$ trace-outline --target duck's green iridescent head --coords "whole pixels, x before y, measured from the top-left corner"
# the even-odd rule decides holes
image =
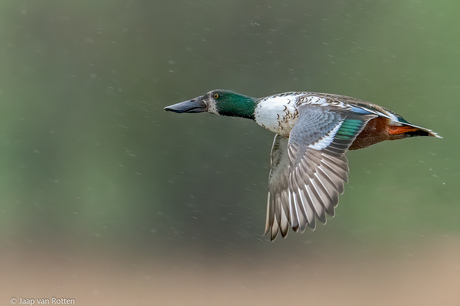
[[[171,111],[179,113],[187,113],[210,112],[219,115],[239,117],[254,119],[254,112],[256,105],[256,100],[258,99],[227,90],[216,89],[196,98],[172,105],[164,108],[167,111]]]

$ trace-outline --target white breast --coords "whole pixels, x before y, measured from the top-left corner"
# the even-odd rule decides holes
[[[298,95],[280,95],[272,97],[263,98],[256,107],[255,112],[255,121],[261,126],[269,130],[282,136],[288,136],[291,130],[297,121],[298,116],[298,112],[295,105]]]

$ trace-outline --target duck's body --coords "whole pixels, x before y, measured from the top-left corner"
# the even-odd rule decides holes
[[[353,150],[363,148],[385,140],[392,140],[404,138],[411,136],[430,136],[430,131],[435,136],[432,131],[411,124],[399,115],[385,108],[354,98],[346,96],[312,92],[287,92],[258,99],[254,119],[259,125],[281,136],[288,137],[292,129],[295,125],[299,117],[299,108],[303,105],[310,105],[310,107],[321,107],[325,109],[361,114],[374,115],[367,123],[348,149]]]
[[[220,115],[240,117],[252,119],[258,124],[276,134],[271,153],[271,168],[269,178],[269,190],[265,233],[271,232],[271,240],[275,239],[279,231],[285,237],[290,226],[296,231],[305,229],[307,225],[311,228],[315,229],[315,218],[326,223],[326,213],[333,217],[339,194],[343,193],[344,183],[348,178],[348,164],[345,154],[347,150],[360,149],[385,140],[392,140],[415,136],[439,136],[431,130],[412,125],[400,116],[380,106],[346,96],[311,92],[288,92],[261,98],[254,98],[224,90],[213,90],[200,97],[173,105],[164,109],[176,112],[209,112]]]

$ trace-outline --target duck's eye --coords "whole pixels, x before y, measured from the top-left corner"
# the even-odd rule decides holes
[[[213,93],[213,98],[216,99],[219,97],[219,94],[215,93],[214,95]]]

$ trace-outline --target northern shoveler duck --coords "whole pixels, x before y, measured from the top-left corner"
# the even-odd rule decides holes
[[[194,113],[207,112],[219,115],[252,119],[259,125],[276,134],[271,151],[271,166],[269,176],[269,186],[265,234],[269,233],[273,241],[279,232],[286,238],[290,226],[295,231],[304,231],[307,226],[315,230],[315,218],[326,224],[326,214],[334,216],[334,210],[338,203],[339,194],[343,193],[349,170],[348,163],[345,153],[349,150],[361,149],[385,140],[393,140],[416,136],[428,136],[442,138],[431,130],[411,124],[398,114],[380,106],[347,96],[312,92],[287,92],[260,98],[255,98],[230,91],[216,89],[196,98],[166,107],[165,110],[180,113]]]

